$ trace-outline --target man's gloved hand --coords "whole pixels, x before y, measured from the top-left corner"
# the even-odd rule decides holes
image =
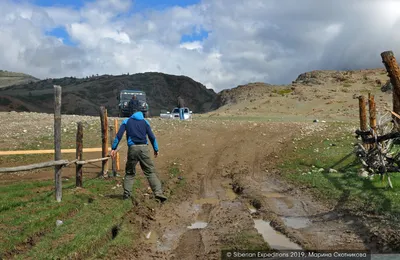
[[[157,157],[159,152],[158,151],[154,151],[154,155],[156,159]]]

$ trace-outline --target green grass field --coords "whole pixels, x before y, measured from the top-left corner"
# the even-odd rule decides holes
[[[0,259],[64,259],[77,258],[91,259],[108,258],[115,252],[134,249],[142,233],[141,226],[136,225],[135,218],[139,213],[137,208],[157,208],[158,202],[151,199],[143,199],[142,193],[147,192],[148,185],[147,180],[142,174],[138,174],[135,179],[133,197],[140,200],[138,207],[134,207],[131,200],[122,200],[122,177],[106,179],[98,178],[83,178],[83,188],[75,188],[75,178],[63,179],[63,197],[60,203],[56,202],[54,195],[54,184],[52,180],[7,182],[0,185]],[[166,193],[172,201],[179,198],[178,192],[185,187],[185,178],[178,182],[176,180],[180,173],[179,164],[171,164],[168,168],[169,177],[167,181]],[[56,226],[57,219],[63,221],[62,225]]]
[[[78,256],[87,257],[99,252],[102,248],[111,246],[115,242],[112,238],[112,231],[113,227],[121,225],[123,217],[133,207],[130,200],[122,201],[121,196],[122,192],[121,188],[113,189],[120,180],[114,179],[107,180],[101,179],[84,179],[84,189],[75,188],[75,179],[63,180],[63,197],[60,203],[55,201],[52,181],[19,182],[14,184],[0,185],[1,216],[0,227],[1,231],[0,240],[0,250],[3,254],[2,257],[8,258],[15,254],[17,259],[49,259],[74,257]],[[134,230],[120,232],[117,238],[122,244],[131,243],[134,238],[130,235]],[[55,226],[58,219],[63,221],[62,226]],[[140,184],[139,180],[136,185]]]
[[[381,181],[380,175],[375,175],[371,178],[365,178],[358,176],[358,171],[361,167],[361,165],[352,153],[353,149],[352,143],[357,142],[352,132],[334,131],[337,133],[331,134],[320,134],[301,140],[297,146],[302,148],[288,153],[286,159],[280,167],[285,178],[293,183],[302,185],[307,187],[318,197],[329,201],[337,206],[337,208],[350,210],[353,212],[366,212],[385,215],[396,218],[400,212],[400,173],[391,173],[391,179],[394,187],[393,189],[387,188],[387,180]],[[329,131],[339,128],[341,124],[333,124]],[[329,172],[330,167],[339,171],[337,172]]]

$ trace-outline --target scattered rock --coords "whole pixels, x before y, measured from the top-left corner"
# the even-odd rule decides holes
[[[337,173],[338,171],[334,169],[330,168],[329,171],[329,173]]]
[[[383,92],[386,92],[391,93],[393,89],[393,87],[389,79],[381,88],[382,93]]]
[[[368,178],[369,174],[369,172],[362,168],[363,169],[360,169],[358,173],[359,177],[366,178]]]

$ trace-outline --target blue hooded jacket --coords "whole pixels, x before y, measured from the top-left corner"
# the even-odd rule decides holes
[[[148,136],[155,152],[158,152],[158,144],[156,138],[151,129],[150,125],[147,120],[144,119],[142,112],[135,112],[132,116],[128,118],[123,121],[117,134],[115,138],[112,146],[112,150],[115,150],[118,146],[119,143],[123,136],[126,130],[126,135],[128,147],[137,144],[148,144],[147,136]]]

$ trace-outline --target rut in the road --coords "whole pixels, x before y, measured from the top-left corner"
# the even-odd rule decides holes
[[[299,243],[304,247],[317,245],[321,249],[333,245],[338,247],[337,239],[318,239],[318,241],[307,235],[306,231],[300,228],[285,227],[285,222],[277,216],[295,214],[291,211],[279,212],[273,204],[285,199],[267,199],[264,193],[272,192],[268,188],[274,184],[275,175],[266,173],[266,166],[269,172],[273,172],[273,168],[277,160],[276,156],[285,156],[281,152],[290,144],[292,137],[298,132],[298,126],[294,124],[276,124],[272,123],[267,126],[237,125],[231,128],[219,126],[201,130],[196,137],[187,135],[190,144],[175,150],[174,157],[183,158],[182,165],[186,165],[185,172],[188,188],[180,195],[179,200],[169,202],[156,212],[156,221],[151,225],[160,236],[157,244],[148,249],[152,255],[163,248],[164,255],[169,255],[169,259],[185,259],[190,252],[192,258],[194,253],[200,259],[220,259],[220,248],[225,247],[239,247],[244,245],[239,242],[243,234],[253,238],[252,243],[262,247],[264,242],[263,238],[257,231],[254,224],[254,220],[246,204],[253,200],[260,203],[261,209],[256,213],[270,222],[294,241]],[[225,184],[237,181],[244,189],[244,193],[235,197],[230,194],[232,187]],[[286,193],[284,183],[275,190],[286,199],[289,205],[291,201],[297,210],[297,202]],[[201,229],[193,230],[186,228],[196,222],[203,212],[202,221],[208,224]],[[315,231],[327,234],[331,231],[323,226],[336,227],[321,223]],[[355,237],[354,233],[350,234],[345,233],[342,237],[346,242]],[[297,200],[311,200],[305,197]],[[189,252],[187,248],[197,248]],[[203,213],[207,207],[207,214]],[[203,140],[212,141],[207,143]]]

